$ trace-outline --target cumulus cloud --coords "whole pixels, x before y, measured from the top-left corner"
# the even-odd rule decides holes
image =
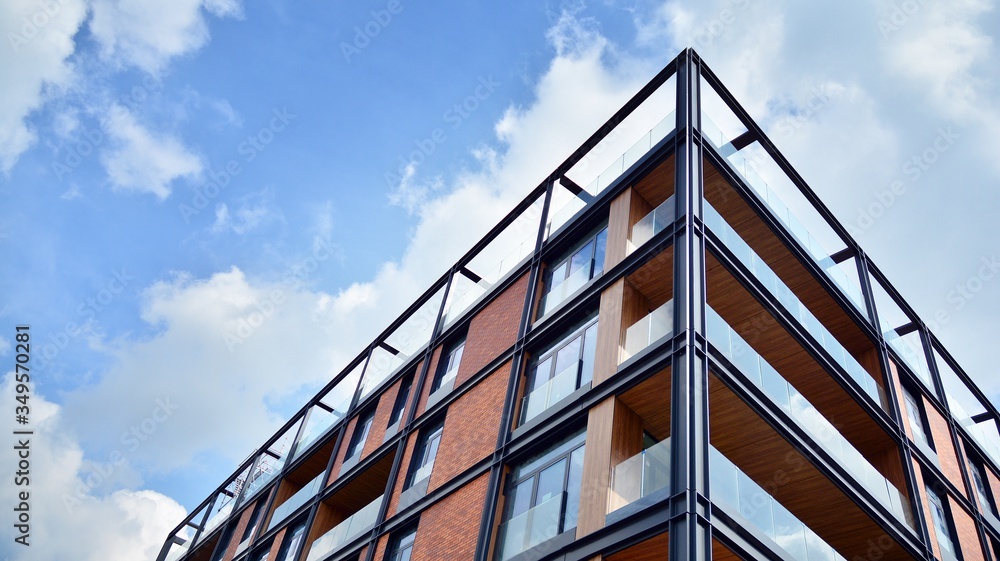
[[[86,17],[86,2],[82,0],[68,0],[50,3],[40,3],[33,0],[11,0],[0,3],[0,35],[4,43],[4,56],[0,57],[0,73],[4,78],[0,83],[0,171],[9,172],[24,151],[33,145],[38,135],[26,119],[44,104],[48,91],[68,87],[73,81],[73,69],[67,59],[75,50],[74,37]]]
[[[204,166],[200,158],[191,152],[175,137],[165,134],[157,134],[139,123],[131,111],[117,104],[110,109],[106,122],[105,131],[111,140],[111,147],[101,153],[101,162],[107,173],[112,185],[116,189],[151,193],[163,200],[170,195],[174,182],[179,179],[196,179],[201,173]]]
[[[159,73],[170,59],[196,51],[206,44],[209,38],[209,32],[203,9],[218,17],[242,17],[242,3],[237,0],[182,0],[170,2],[147,2],[140,0],[95,0],[92,7],[91,31],[101,46],[103,57],[126,66],[134,66],[151,73]]]
[[[5,524],[0,532],[4,545],[0,550],[8,552],[14,561],[27,561],[41,559],[78,559],[84,561],[115,559],[154,560],[166,535],[184,516],[184,508],[166,495],[146,489],[104,492],[100,490],[106,481],[130,470],[128,456],[115,456],[114,461],[86,462],[80,444],[74,439],[62,409],[36,392],[31,398],[31,416],[34,433],[30,438],[30,483],[26,486],[15,485],[15,465],[8,461],[0,469],[0,491],[12,499],[27,489],[32,516],[28,549],[12,543],[17,534],[12,524]],[[2,392],[5,408],[12,411],[15,404],[14,374],[10,373],[3,379]],[[4,446],[11,450],[19,437],[6,436]]]

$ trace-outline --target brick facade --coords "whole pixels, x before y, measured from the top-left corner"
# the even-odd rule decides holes
[[[468,560],[474,557],[479,527],[489,476],[484,474],[432,506],[421,514],[412,557],[413,561]]]

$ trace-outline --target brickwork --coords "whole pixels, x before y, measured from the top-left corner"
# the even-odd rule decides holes
[[[240,540],[248,525],[255,505],[252,505],[242,511],[239,521],[224,555],[221,561],[230,561],[234,558],[237,547],[239,546]]]
[[[412,561],[473,560],[489,475],[484,474],[432,506],[421,514],[412,557]]]
[[[405,490],[404,487],[406,482],[406,478],[416,444],[419,433],[415,433],[410,436],[405,449],[400,469],[400,474],[398,479],[393,486],[392,493],[389,505],[387,509],[386,520],[395,515],[397,510],[401,493]]]
[[[328,485],[334,482],[339,476],[340,467],[343,463],[350,438],[358,421],[358,415],[355,415],[348,423],[338,450],[337,449],[335,460],[326,485]]]
[[[495,448],[512,363],[507,362],[484,379],[449,407],[436,460],[428,487],[429,491],[436,489],[478,461],[492,454]]]
[[[506,290],[500,294],[471,320],[461,363],[454,383],[459,386],[497,357],[501,353],[516,342],[519,324],[523,308],[528,282],[527,272]]]
[[[956,545],[961,549],[964,561],[985,561],[977,530],[970,514],[956,502],[953,498],[949,498],[951,512],[957,534],[955,538]]]
[[[954,447],[951,433],[948,424],[942,415],[932,406],[924,400],[924,407],[932,439],[938,458],[943,473],[956,488],[964,490],[965,488],[960,467]]]
[[[388,548],[389,535],[384,535],[379,538],[376,547],[375,554],[373,558],[376,561],[381,561],[385,559],[386,552],[387,546]]]
[[[935,530],[933,525],[924,481],[922,477],[920,463],[913,459],[917,491],[918,489],[919,503],[927,528],[933,553],[939,560],[941,557],[940,548],[937,541]]]
[[[379,399],[374,418],[373,423],[361,454],[362,459],[366,457],[382,445],[389,419],[402,383],[402,378],[391,386],[387,388]]]
[[[432,354],[428,371],[426,377],[417,406],[417,412],[414,418],[419,417],[425,411],[428,398],[430,394],[430,389],[436,368],[440,359],[442,351],[442,346],[438,346]]]

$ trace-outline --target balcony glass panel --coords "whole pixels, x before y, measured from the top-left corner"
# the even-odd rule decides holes
[[[308,449],[312,443],[325,434],[342,419],[347,415],[352,400],[350,396],[334,407],[332,412],[327,411],[319,406],[314,406],[310,410],[304,434],[300,438],[299,443],[296,449],[296,456]]]
[[[566,492],[560,492],[543,502],[502,524],[499,529],[499,539],[502,549],[500,559],[505,561],[546,541],[558,535]]]
[[[317,494],[323,486],[325,473],[321,473],[274,510],[267,529],[273,528]]]
[[[611,476],[609,512],[630,504],[660,490],[670,488],[670,439],[667,438],[613,467]]]
[[[852,477],[863,486],[888,510],[899,519],[912,527],[913,522],[907,498],[890,482],[803,396],[766,361],[744,342],[738,347],[744,350],[745,357],[736,357],[734,350],[728,353],[716,344],[711,332],[709,338],[710,343],[726,355],[734,365],[780,408],[788,414],[814,440],[839,462]],[[725,325],[731,341],[744,341],[711,307],[706,307],[710,324]]]
[[[639,353],[650,345],[663,338],[673,334],[673,301],[670,300],[641,319],[626,330],[624,349],[621,359],[621,362]]]
[[[577,384],[581,362],[577,361],[564,369],[523,398],[522,405],[522,424],[530,420],[571,394],[578,388]]]
[[[220,497],[217,501],[222,500],[224,504],[214,512],[206,523],[201,536],[206,536],[228,518],[233,509],[234,503],[234,499],[227,497]]]
[[[175,561],[181,557],[186,554],[190,547],[190,541],[187,541],[183,544],[172,544],[165,557],[165,561]]]
[[[706,202],[705,207],[706,222],[737,258],[772,294],[800,324],[830,355],[876,404],[885,408],[886,402],[881,388],[874,379],[794,294],[773,272],[711,205]]]
[[[595,197],[606,189],[634,164],[640,160],[651,149],[675,129],[676,121],[675,116],[672,111],[623,152],[617,151],[620,156],[615,159],[595,177],[591,173],[588,177],[592,177],[583,188],[591,198]],[[560,209],[550,215],[546,228],[546,237],[548,237],[566,223],[588,204],[576,195],[567,201],[564,197],[557,203],[554,198],[552,208]],[[620,146],[617,135],[612,133],[591,150],[591,153],[573,167],[566,175],[575,181],[585,174],[584,168],[590,167],[590,162],[595,159],[592,155],[599,161],[601,152],[608,150],[615,150],[614,145]],[[582,186],[583,182],[577,182]]]
[[[374,527],[383,498],[380,496],[348,518],[314,541],[310,548],[307,561],[315,561],[322,558],[335,551],[365,531]]]
[[[590,281],[594,263],[593,258],[567,278],[551,288],[549,292],[543,297],[542,312],[543,316],[547,314]]]
[[[671,196],[645,216],[635,223],[632,227],[628,250],[630,253],[643,245],[675,221],[676,209],[675,196]]]
[[[742,176],[758,198],[784,226],[791,235],[857,309],[861,315],[870,321],[859,281],[856,276],[850,276],[833,261],[831,255],[790,210],[760,176],[741,152],[732,150],[731,146],[727,144],[730,140],[723,135],[711,120],[703,112],[702,117],[702,133],[726,158],[732,168]]]
[[[710,447],[710,473],[712,501],[739,515],[773,541],[780,548],[785,550],[794,559],[845,561],[847,560],[786,509],[714,447]]]

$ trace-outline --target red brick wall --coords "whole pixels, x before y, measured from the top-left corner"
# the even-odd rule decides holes
[[[276,559],[279,550],[281,545],[281,541],[283,538],[288,528],[286,527],[278,531],[275,535],[271,545],[270,551],[266,559]]]
[[[924,407],[930,430],[933,443],[936,450],[943,474],[959,489],[965,489],[960,466],[957,459],[949,426],[942,415],[924,399],[923,407]]]
[[[495,448],[511,365],[509,361],[484,379],[449,407],[439,448],[427,491],[436,489],[481,459],[492,454]]]
[[[358,417],[357,415],[348,421],[347,427],[337,452],[333,466],[326,485],[332,484],[339,476],[340,467],[343,463],[351,436],[358,421]]]
[[[401,386],[403,380],[399,380],[394,384],[386,389],[379,399],[373,423],[362,451],[361,458],[366,457],[377,449],[383,442],[388,421],[395,403],[395,401]]]
[[[950,508],[955,527],[958,535],[955,538],[956,544],[961,550],[965,561],[985,561],[976,527],[970,514],[956,502],[953,498],[949,497]]]
[[[384,535],[380,537],[376,545],[375,556],[372,558],[376,561],[383,561],[385,557],[385,553],[388,546],[389,535]]]
[[[941,559],[940,548],[938,544],[936,535],[930,512],[930,508],[928,504],[925,484],[922,478],[921,469],[919,462],[913,459],[914,471],[915,469],[916,488],[918,489],[919,503],[919,507],[922,511],[925,522],[928,529],[932,550],[936,558]]]
[[[515,343],[528,283],[528,274],[525,274],[491,302],[471,320],[461,363],[455,381],[456,386],[463,383],[493,360],[502,352]]]
[[[407,443],[402,460],[399,477],[393,488],[392,494],[386,516],[387,520],[396,514],[401,493],[404,491],[405,479],[408,474],[409,468],[419,434],[419,432],[411,435]]]
[[[484,474],[432,506],[421,514],[414,546],[412,560],[419,561],[462,560],[473,559],[489,475]]]
[[[239,544],[243,533],[246,529],[256,503],[243,510],[241,514],[237,527],[226,549],[226,552],[221,560],[225,561],[231,561],[235,555],[235,551]]]
[[[430,364],[417,406],[417,412],[414,418],[416,418],[423,414],[426,408],[426,404],[429,396],[433,378],[442,353],[442,346],[438,346],[432,354]]]

